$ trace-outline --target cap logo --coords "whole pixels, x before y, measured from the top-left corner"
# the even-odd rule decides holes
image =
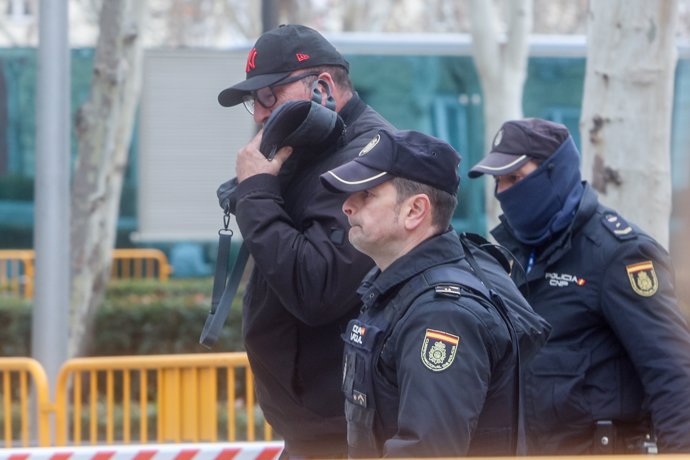
[[[500,129],[496,135],[496,136],[493,143],[494,147],[498,146],[501,143],[503,135],[503,129]]]
[[[256,68],[255,61],[256,55],[257,53],[256,48],[252,48],[249,53],[248,56],[246,64],[245,72],[248,73]]]
[[[368,144],[359,152],[358,156],[363,156],[367,154],[377,145],[381,138],[380,134],[377,134],[374,138],[370,140]]]
[[[298,53],[296,55],[297,60],[300,62],[310,59],[310,57],[308,54]]]

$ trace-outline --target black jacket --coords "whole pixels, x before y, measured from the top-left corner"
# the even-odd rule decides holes
[[[348,419],[348,439],[351,457],[422,457],[430,456],[451,457],[469,455],[513,455],[516,430],[517,362],[508,326],[494,306],[478,300],[467,287],[482,286],[465,259],[465,253],[456,233],[451,230],[443,234],[430,238],[396,261],[384,271],[372,270],[359,289],[364,305],[362,314],[350,323],[343,338],[346,343],[345,351],[343,389],[346,399],[346,415]],[[506,273],[500,268],[503,278],[496,278],[527,312],[531,310]],[[435,282],[445,276],[449,267],[456,269],[453,281]],[[544,330],[534,332],[538,337]]]
[[[348,222],[341,208],[346,196],[327,192],[318,181],[321,174],[355,157],[380,128],[392,128],[384,119],[355,95],[340,113],[348,127],[338,147],[324,152],[295,151],[284,164],[278,176],[262,174],[251,177],[239,184],[235,193],[237,223],[255,264],[245,294],[243,306],[243,333],[246,350],[254,376],[258,399],[266,418],[276,432],[284,438],[291,455],[323,456],[346,451],[346,428],[343,412],[343,398],[340,389],[342,353],[343,345],[339,338],[349,319],[357,314],[359,303],[355,290],[374,262],[351,247],[347,237]]]
[[[622,219],[616,212],[599,204],[595,191],[587,185],[572,226],[538,252],[533,267],[526,276],[519,270],[514,270],[516,283],[535,310],[553,325],[551,336],[525,373],[526,413],[531,454],[575,454],[600,452],[594,442],[596,421],[613,420],[619,430],[614,452],[625,453],[624,443],[647,432],[650,418],[657,435],[660,453],[690,452],[690,336],[686,322],[679,312],[674,291],[674,276],[669,255],[653,239]],[[492,233],[498,242],[507,247],[526,268],[531,249],[516,241],[504,221]]]

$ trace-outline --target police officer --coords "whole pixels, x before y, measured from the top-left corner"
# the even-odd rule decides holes
[[[349,456],[354,457],[392,457],[486,455],[507,455],[515,453],[517,414],[516,383],[517,369],[516,350],[511,339],[511,325],[488,300],[489,294],[470,267],[462,244],[449,222],[457,203],[459,155],[447,143],[414,131],[392,133],[380,131],[355,159],[322,175],[323,184],[333,191],[350,194],[342,206],[350,225],[348,237],[355,248],[371,257],[377,266],[368,274],[360,288],[363,304],[361,315],[350,322],[343,336],[345,342],[343,387],[348,428]],[[502,275],[493,280],[519,301],[528,315],[531,310],[503,270]]]
[[[516,256],[525,271],[514,270],[514,279],[534,309],[554,326],[549,340],[525,372],[525,408],[530,454],[622,453],[652,451],[657,437],[659,452],[690,452],[690,336],[686,322],[679,312],[674,291],[674,276],[669,255],[656,241],[614,211],[600,204],[592,186],[580,180],[579,153],[566,126],[539,119],[507,120],[495,136],[491,152],[470,171],[469,176],[493,175],[496,181],[495,195],[503,211],[501,222],[492,232],[496,240]]]

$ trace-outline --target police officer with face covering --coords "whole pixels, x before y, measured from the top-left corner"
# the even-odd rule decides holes
[[[669,254],[652,238],[613,210],[602,205],[590,184],[581,180],[579,167],[580,155],[566,127],[540,118],[506,121],[494,138],[491,152],[469,172],[471,179],[486,174],[494,176],[496,183],[495,195],[503,211],[501,222],[491,233],[497,241],[511,251],[524,270],[513,269],[514,280],[534,309],[553,326],[550,338],[524,372],[525,407],[529,452],[533,455],[653,452],[658,447],[659,453],[690,452],[690,334],[686,321],[678,310],[674,287],[674,275]]]

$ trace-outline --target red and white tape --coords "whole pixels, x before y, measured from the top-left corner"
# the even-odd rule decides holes
[[[238,442],[234,443],[195,443],[173,444],[127,445],[105,445],[70,447],[30,448],[14,448],[0,449],[0,460],[274,460],[278,459],[283,447],[283,442]]]

